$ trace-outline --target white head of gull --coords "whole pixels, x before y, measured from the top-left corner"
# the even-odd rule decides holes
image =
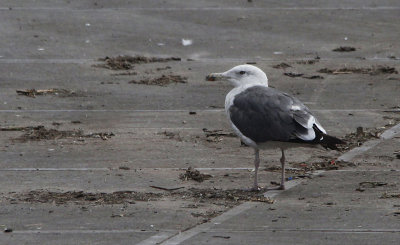
[[[238,65],[227,71],[222,73],[211,73],[206,79],[210,81],[219,80],[226,80],[232,83],[234,87],[254,85],[268,86],[268,79],[265,73],[259,68],[255,66],[245,64],[243,65]]]
[[[265,73],[257,67],[246,64],[237,66],[223,73],[212,73],[205,78],[209,81],[223,80],[228,81],[235,87],[226,95],[225,108],[227,115],[232,127],[235,132],[245,144],[253,148],[255,153],[255,175],[252,190],[259,190],[257,175],[260,161],[259,154],[259,149],[277,148],[281,148],[281,183],[278,189],[285,189],[285,157],[284,150],[293,147],[312,147],[321,146],[331,149],[337,149],[336,144],[345,144],[342,140],[326,134],[325,130],[307,107],[296,98],[288,94],[275,89],[268,87],[268,79]]]

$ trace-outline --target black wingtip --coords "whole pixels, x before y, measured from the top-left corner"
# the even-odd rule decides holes
[[[315,142],[323,146],[323,147],[327,149],[338,150],[337,144],[338,145],[348,144],[346,142],[340,139],[333,136],[328,135],[324,133],[315,125],[314,124],[313,128],[316,134],[317,135],[316,140],[319,139],[319,142]]]
[[[320,143],[323,147],[334,150],[338,150],[337,145],[347,144],[346,143],[346,142],[338,138],[328,135],[324,134],[322,139],[321,139]]]

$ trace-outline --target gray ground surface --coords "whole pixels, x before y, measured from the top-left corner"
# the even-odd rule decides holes
[[[312,244],[398,244],[400,240],[400,159],[400,139],[398,134],[387,140],[379,140],[379,134],[400,123],[400,75],[376,69],[383,66],[400,70],[399,24],[400,6],[399,1],[227,1],[46,1],[12,1],[2,0],[0,8],[0,228],[13,231],[0,233],[0,244]],[[204,77],[211,72],[220,72],[245,62],[254,62],[267,73],[270,85],[295,95],[313,110],[329,133],[346,139],[355,144],[359,141],[378,140],[378,144],[352,158],[350,162],[331,164],[342,152],[313,149],[291,149],[286,154],[290,169],[286,175],[293,178],[306,177],[303,182],[273,197],[274,203],[263,202],[262,194],[239,191],[252,185],[253,152],[232,136],[223,109],[225,95],[231,88],[229,84],[204,82]],[[134,64],[130,70],[113,70],[102,68],[99,58],[115,57],[119,55],[143,55],[147,57],[181,57],[180,61]],[[271,186],[271,181],[279,182],[279,151],[262,151],[260,185]],[[135,81],[154,79],[164,76],[178,75],[187,78],[186,83],[174,83],[163,86],[129,83]],[[179,178],[188,167],[200,168],[200,172],[212,175],[201,183]],[[56,93],[32,97],[17,94],[17,90],[60,90]],[[332,52],[340,46],[356,47],[355,52]],[[312,166],[328,171],[310,177]],[[352,136],[357,127],[363,127],[366,136]],[[303,77],[290,78],[283,72],[302,73]],[[283,62],[292,66],[284,69],[272,68]],[[193,39],[192,45],[182,46],[182,39]],[[333,70],[335,74],[317,72],[325,68]],[[305,78],[314,75],[323,76],[317,79]],[[177,190],[162,190],[153,187],[159,187]],[[210,135],[214,130],[220,134]]]

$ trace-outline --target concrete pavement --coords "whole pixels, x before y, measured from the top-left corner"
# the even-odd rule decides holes
[[[398,32],[400,6],[397,1],[340,1],[332,2],[298,1],[291,3],[279,1],[137,1],[15,1],[0,1],[0,169],[0,228],[12,231],[0,233],[1,244],[337,244],[397,244],[400,239],[399,212],[399,134],[392,133],[390,139],[379,141],[379,135],[370,136],[368,132],[383,132],[399,124],[400,115],[396,110],[400,104],[400,76],[387,69],[377,74],[359,73],[356,68],[367,70],[383,66],[400,70]],[[378,140],[367,150],[352,157],[350,163],[338,166],[338,170],[311,176],[301,168],[328,163],[343,154],[339,152],[307,149],[293,149],[286,154],[289,166],[297,169],[288,172],[292,188],[283,192],[266,192],[275,203],[251,202],[236,190],[249,187],[252,182],[252,150],[241,146],[238,139],[224,135],[210,136],[203,129],[231,132],[223,111],[224,97],[230,89],[229,84],[204,82],[204,76],[211,72],[219,72],[244,62],[254,62],[267,73],[270,85],[295,95],[314,111],[330,134],[348,138],[359,127],[363,127],[367,140]],[[100,58],[142,54],[148,57],[180,57],[181,61],[134,64],[131,70],[111,70],[97,67]],[[260,183],[270,187],[272,181],[279,181],[279,172],[270,167],[279,166],[279,151],[263,151]],[[177,75],[187,78],[187,83],[154,86],[133,84],[128,81],[158,78],[162,76]],[[73,95],[52,94],[30,97],[16,94],[16,90],[53,88],[69,90]],[[201,173],[210,174],[211,178],[201,182],[179,178],[189,166],[201,168]],[[28,138],[40,133],[23,127],[40,126],[62,132],[48,140],[40,137],[52,137],[47,130],[35,141]],[[61,136],[68,131],[79,132],[83,135],[113,133],[110,138]],[[321,69],[337,70],[345,66],[351,72],[335,74],[320,73]],[[355,52],[332,52],[340,46],[356,47]],[[291,78],[283,72],[302,73],[303,77]],[[272,67],[283,62],[291,66],[282,70]],[[182,39],[192,39],[192,45],[182,46]],[[249,193],[249,198],[259,198],[257,194]],[[307,79],[317,74],[323,78]]]

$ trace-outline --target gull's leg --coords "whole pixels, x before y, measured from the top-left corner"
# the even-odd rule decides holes
[[[259,149],[255,149],[255,162],[254,160],[255,170],[254,183],[252,189],[250,190],[255,191],[261,190],[260,189],[258,185],[258,170],[260,161],[259,154]]]
[[[279,188],[279,189],[284,190],[285,188],[285,157],[284,150],[285,149],[281,148],[282,155],[280,160],[281,162],[281,184]]]

